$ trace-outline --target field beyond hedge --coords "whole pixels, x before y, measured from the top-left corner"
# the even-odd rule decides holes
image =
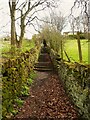
[[[66,39],[65,41],[64,50],[67,52],[68,56],[72,62],[79,62],[78,47],[77,40],[75,39],[70,40],[72,39]],[[88,53],[88,40],[82,39],[81,41],[81,45],[82,53],[83,63],[88,64],[88,57],[89,59],[88,55],[89,51]],[[6,42],[4,41],[1,42],[0,40],[1,45],[0,50],[1,53],[5,53],[9,51],[10,49],[10,44],[7,40]],[[34,46],[33,42],[26,40],[23,41],[23,45],[22,49],[23,47],[22,51],[25,51],[33,47]],[[66,58],[65,53],[64,54],[64,59],[67,60],[67,56]],[[8,56],[5,54],[3,54],[3,56]]]
[[[72,62],[79,62],[78,48],[77,40],[76,39],[70,40],[69,39],[65,41],[64,50],[67,52],[68,56]],[[89,45],[88,40],[81,40],[81,44],[82,54],[83,63],[87,63],[88,65],[88,43]],[[64,59],[67,60],[67,56],[66,58],[65,53],[64,54]]]

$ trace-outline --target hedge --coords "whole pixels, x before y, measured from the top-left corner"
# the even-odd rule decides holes
[[[2,114],[4,120],[6,118],[4,117],[10,116],[14,110],[15,101],[21,96],[22,92],[23,88],[24,90],[23,85],[24,87],[26,83],[27,85],[28,79],[30,74],[33,69],[34,63],[37,61],[39,49],[34,48],[34,49],[29,50],[31,51],[27,51],[24,53],[20,53],[22,54],[18,57],[14,59],[10,59],[2,65],[2,76],[3,74],[2,81],[3,84],[2,89]]]
[[[78,63],[71,63],[63,60],[59,58],[59,62],[57,58],[58,57],[60,56],[57,56],[55,52],[52,50],[51,49],[51,53],[50,53],[52,61],[53,61],[54,67],[57,71],[59,76],[63,83],[65,87],[66,91],[78,109],[80,115],[80,119],[81,118],[85,120],[90,120],[90,65],[85,65]]]

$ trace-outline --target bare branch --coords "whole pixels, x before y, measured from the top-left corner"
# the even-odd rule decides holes
[[[26,17],[30,11],[37,7],[38,6],[39,6],[45,2],[45,0],[44,1],[40,0],[39,1],[34,3],[32,6],[33,7],[30,7],[30,3],[29,1],[28,8],[28,9],[24,15]]]
[[[30,19],[35,13],[37,13],[46,9],[46,7],[41,8],[43,9],[36,10],[30,15]]]
[[[17,0],[16,5],[19,3],[19,0]]]
[[[26,4],[26,2],[21,3],[23,4],[19,4],[21,5],[17,8],[16,9],[16,10],[20,10],[24,8]]]
[[[0,30],[1,32],[2,28],[5,28],[10,22],[11,21],[7,22],[3,27],[2,25],[1,30]]]
[[[46,21],[42,19],[40,19],[36,16],[34,16],[30,21],[30,18],[26,24],[27,25],[32,22],[32,21],[36,19],[43,22],[52,24],[48,21]]]
[[[40,31],[36,29],[33,23],[30,23],[30,25],[32,25],[35,31],[38,31],[36,32],[40,33]]]
[[[12,8],[11,5],[10,0],[9,1],[9,2],[10,14],[12,12]]]

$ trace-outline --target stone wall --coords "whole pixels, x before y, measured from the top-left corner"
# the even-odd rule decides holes
[[[51,53],[50,53],[52,61],[53,61],[54,67],[63,83],[66,89],[66,91],[69,95],[72,100],[78,109],[81,117],[85,120],[86,118],[86,120],[90,120],[90,65],[85,65],[77,63],[72,63],[65,61],[64,61],[52,50],[51,49]]]

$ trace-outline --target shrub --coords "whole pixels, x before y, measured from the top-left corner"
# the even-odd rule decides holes
[[[47,25],[46,27],[45,25],[41,33],[42,39],[45,39],[48,44],[50,47],[50,48],[54,49],[57,53],[61,51],[61,45],[65,44],[64,43],[64,40],[62,35],[61,35],[60,31],[57,30],[53,27]]]

